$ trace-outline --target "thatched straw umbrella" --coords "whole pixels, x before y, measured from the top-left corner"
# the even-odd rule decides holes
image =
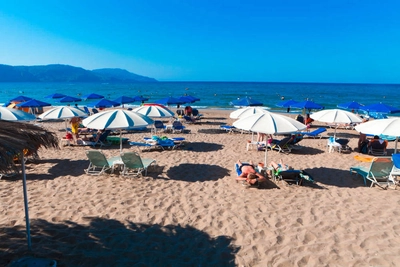
[[[37,155],[37,151],[40,147],[49,148],[59,148],[58,139],[55,133],[46,130],[40,127],[28,123],[16,122],[0,120],[0,173],[6,173],[17,170],[17,168],[14,162],[15,155],[20,155],[22,173],[23,177],[23,186],[25,210],[27,234],[28,248],[31,249],[30,232],[28,206],[26,184],[26,180],[24,156],[24,150],[33,155]]]

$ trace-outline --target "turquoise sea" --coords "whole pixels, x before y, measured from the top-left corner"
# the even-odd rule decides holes
[[[283,110],[274,106],[283,99],[287,100],[292,99],[297,101],[312,100],[326,108],[336,108],[336,104],[354,101],[367,105],[380,102],[400,108],[400,98],[396,95],[400,90],[400,84],[345,84],[323,83],[278,83],[256,82],[156,82],[154,83],[107,84],[91,83],[0,83],[0,103],[6,103],[11,99],[21,95],[26,96],[57,105],[66,105],[44,97],[54,93],[62,93],[70,96],[79,97],[91,93],[100,94],[111,100],[123,95],[131,97],[141,95],[150,98],[150,102],[169,96],[178,97],[186,94],[198,97],[202,100],[192,104],[193,107],[202,108],[235,109],[228,103],[240,97],[249,96],[262,102],[273,110]],[[79,107],[92,101],[78,102]],[[133,105],[140,105],[140,103],[133,103]]]

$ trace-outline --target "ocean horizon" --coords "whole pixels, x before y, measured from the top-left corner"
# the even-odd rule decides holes
[[[95,93],[100,94],[111,100],[123,95],[132,97],[140,95],[149,98],[148,104],[168,96],[177,97],[191,95],[200,98],[200,101],[190,104],[191,106],[201,109],[207,108],[212,109],[236,109],[229,102],[244,97],[250,97],[261,102],[272,110],[282,111],[286,110],[275,105],[283,100],[293,100],[298,101],[311,100],[327,109],[336,108],[338,104],[353,101],[366,105],[378,103],[383,103],[396,107],[400,106],[398,99],[393,97],[400,88],[400,84],[374,84],[352,83],[320,83],[298,82],[186,82],[182,81],[176,82],[170,82],[130,83],[13,83],[0,83],[0,103],[7,103],[13,98],[23,95],[55,105],[65,105],[69,103],[60,103],[55,99],[46,98],[49,94],[60,93],[79,98],[86,94]],[[94,100],[88,101],[75,102],[80,106],[84,106]],[[139,107],[139,102],[130,105]]]

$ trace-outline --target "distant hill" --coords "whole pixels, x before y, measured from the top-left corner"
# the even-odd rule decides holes
[[[0,64],[0,82],[112,82],[116,83],[121,82],[121,83],[132,82],[158,82],[154,79],[129,72],[123,69],[108,69],[110,68],[92,70],[92,71],[81,68],[68,65],[55,64],[35,66],[13,66]]]

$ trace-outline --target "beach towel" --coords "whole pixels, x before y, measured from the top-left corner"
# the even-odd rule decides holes
[[[355,155],[354,158],[355,159],[362,162],[372,162],[372,159],[375,157],[367,156],[359,155]]]

